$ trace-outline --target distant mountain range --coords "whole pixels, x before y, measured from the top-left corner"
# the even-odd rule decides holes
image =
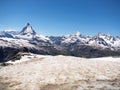
[[[65,36],[44,36],[36,33],[32,27],[28,22],[27,25],[23,28],[21,32],[11,31],[4,31],[0,32],[0,62],[4,62],[10,60],[14,58],[16,54],[17,54],[20,52],[28,52],[37,54],[50,55],[69,55],[81,57],[92,58],[96,57],[113,56],[120,56],[120,37],[118,36],[115,37],[113,36],[100,33],[97,34],[99,35],[91,36],[84,36],[82,35],[78,32],[74,34]]]

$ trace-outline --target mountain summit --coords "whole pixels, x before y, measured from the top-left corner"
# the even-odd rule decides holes
[[[29,24],[31,23],[27,23],[27,24],[22,30],[19,34],[22,35],[30,34],[35,35],[36,33],[33,29],[31,25]]]

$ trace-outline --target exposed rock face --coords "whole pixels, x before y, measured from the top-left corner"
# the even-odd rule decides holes
[[[4,62],[9,60],[16,55],[19,51],[19,49],[10,47],[0,47],[0,62]]]
[[[30,34],[35,35],[36,33],[33,29],[31,25],[28,23],[27,24],[22,30],[19,34],[23,35]]]

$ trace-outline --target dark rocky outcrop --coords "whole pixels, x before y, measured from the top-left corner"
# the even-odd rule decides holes
[[[19,49],[11,47],[0,47],[0,62],[5,62],[9,60],[19,52]]]

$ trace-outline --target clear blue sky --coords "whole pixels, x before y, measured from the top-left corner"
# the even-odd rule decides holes
[[[107,33],[116,36],[116,35],[120,36],[120,0],[0,0],[0,31],[7,29],[15,29],[19,31],[25,26],[27,22],[28,22],[32,25],[36,32],[37,32],[44,35],[55,35],[53,36],[70,34],[77,32],[78,30],[81,34],[86,35],[94,35],[100,32],[107,34]]]

